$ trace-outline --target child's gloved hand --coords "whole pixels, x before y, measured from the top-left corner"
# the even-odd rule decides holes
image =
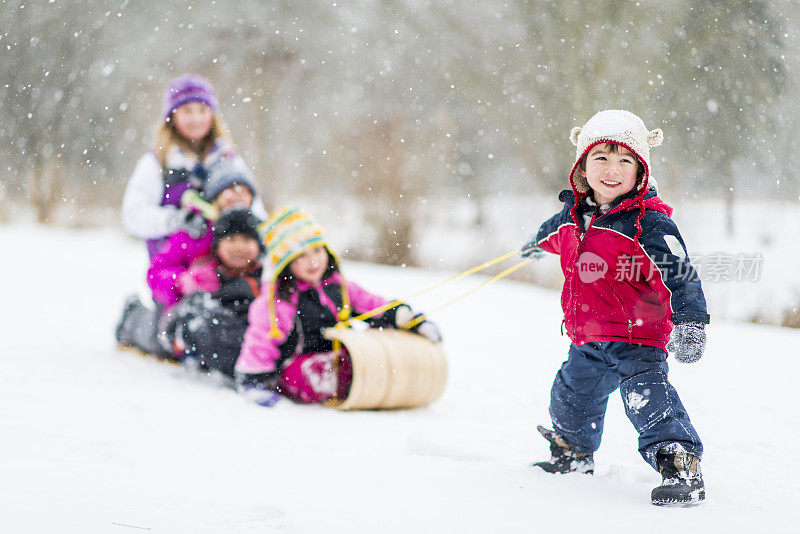
[[[279,373],[273,373],[249,374],[236,374],[236,391],[250,401],[261,406],[268,407],[274,406],[281,398],[280,394],[276,392],[279,377]]]
[[[409,328],[408,325],[424,314],[416,313],[407,305],[404,304],[397,307],[395,314],[395,324],[397,328],[409,330],[425,337],[434,343],[438,343],[442,341],[442,336],[437,326],[431,321],[425,320]]]
[[[668,351],[672,352],[677,360],[683,363],[693,363],[699,360],[703,354],[706,342],[705,324],[697,322],[686,322],[688,323],[675,324],[671,336],[670,340],[666,347]]]
[[[237,391],[244,396],[248,400],[264,407],[273,407],[280,399],[280,394],[269,390],[264,385],[256,385],[244,386]]]
[[[200,212],[206,220],[216,220],[219,215],[218,209],[210,203],[206,202],[198,191],[194,189],[187,189],[183,194],[181,198],[181,207],[191,209]]]
[[[180,208],[171,214],[168,224],[170,229],[170,233],[175,233],[181,231],[185,231],[191,238],[198,239],[204,236],[207,230],[206,222],[201,213],[187,208]]]
[[[431,341],[435,343],[440,343],[442,340],[441,332],[435,323],[426,320],[421,323],[413,329],[416,333],[425,337]]]
[[[536,237],[536,233],[529,238],[529,239],[523,246],[520,250],[520,257],[527,259],[531,259],[535,261],[540,259],[544,257],[546,253],[538,244]]]

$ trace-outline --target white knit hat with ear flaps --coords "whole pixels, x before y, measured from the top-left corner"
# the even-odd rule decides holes
[[[638,184],[637,190],[647,186],[650,173],[650,160],[649,156],[650,148],[658,146],[663,142],[663,133],[661,129],[648,130],[641,119],[633,113],[623,110],[605,110],[597,113],[582,127],[573,128],[570,133],[570,140],[577,147],[576,154],[576,160],[570,176],[571,185],[579,194],[587,194],[590,189],[587,179],[580,175],[579,163],[592,147],[601,143],[611,143],[620,145],[633,152],[644,166],[644,179]]]

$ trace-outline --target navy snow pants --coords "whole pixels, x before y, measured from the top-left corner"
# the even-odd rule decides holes
[[[604,341],[579,345],[571,344],[567,360],[558,371],[551,392],[550,414],[555,428],[579,452],[592,453],[599,448],[603,429],[603,423],[609,395],[619,388],[627,416],[639,434],[638,449],[643,458],[657,470],[655,455],[661,447],[672,442],[680,443],[689,452],[699,457],[702,453],[702,444],[677,393],[668,380],[667,352],[655,347],[612,341]]]

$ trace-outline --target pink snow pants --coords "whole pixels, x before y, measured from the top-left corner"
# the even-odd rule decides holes
[[[338,399],[344,399],[348,395],[352,379],[352,367],[351,360],[343,348],[338,360],[338,365],[334,366],[334,352],[302,354],[296,357],[282,371],[279,383],[280,393],[298,403],[308,404],[321,403],[331,400],[335,393]]]

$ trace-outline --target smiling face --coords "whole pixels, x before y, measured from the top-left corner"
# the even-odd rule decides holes
[[[621,146],[608,143],[602,143],[593,147],[586,156],[585,168],[580,169],[580,175],[584,177],[593,191],[594,200],[598,205],[607,204],[619,197],[631,191],[637,183],[639,164],[638,160],[632,152]]]
[[[200,142],[204,139],[211,129],[213,118],[213,112],[209,106],[201,102],[189,102],[182,105],[175,110],[172,115],[172,119],[179,134],[185,138],[191,144],[195,144]]]
[[[216,197],[212,203],[220,212],[237,208],[248,208],[252,205],[253,197],[251,190],[247,186],[240,184],[234,184],[225,189]]]
[[[305,251],[294,259],[291,263],[289,267],[291,274],[297,278],[310,284],[315,285],[319,283],[328,267],[329,258],[327,249],[323,246],[318,246]]]
[[[217,255],[223,265],[233,270],[245,270],[251,266],[257,259],[260,252],[258,242],[251,237],[243,234],[232,234],[221,239],[216,250]]]

